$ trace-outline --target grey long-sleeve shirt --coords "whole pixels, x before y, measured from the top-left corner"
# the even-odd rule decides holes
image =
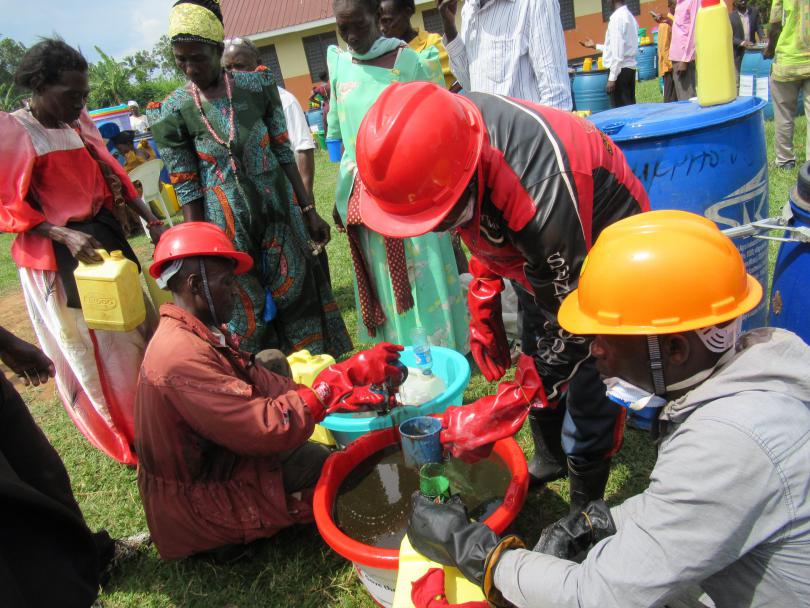
[[[674,429],[662,443],[649,488],[612,510],[618,532],[595,547],[582,565],[524,550],[507,552],[496,566],[495,585],[517,607],[625,608],[660,605],[689,585],[699,584],[711,596],[718,608],[769,606],[790,607],[810,606],[810,371],[810,348],[791,332],[763,328],[743,335],[734,358],[694,391],[667,405],[661,416],[671,421]]]

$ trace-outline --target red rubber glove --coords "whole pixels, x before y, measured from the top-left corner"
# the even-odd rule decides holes
[[[402,375],[401,368],[394,365],[399,359],[399,353],[403,350],[403,346],[386,343],[381,343],[368,350],[360,352],[347,360],[330,366],[321,372],[316,378],[310,390],[318,400],[325,411],[324,415],[336,409],[341,403],[355,388],[372,384],[384,384],[387,378],[395,378]],[[358,400],[370,400],[369,392],[363,396],[358,392]],[[299,393],[305,390],[299,388]]]
[[[467,406],[451,406],[444,413],[441,441],[452,455],[469,463],[473,463],[489,455],[495,442],[501,439],[514,435],[522,426],[531,408],[543,408],[550,407],[546,394],[532,357],[521,353],[518,363],[515,380],[500,383],[495,396],[486,396]]]
[[[511,359],[502,316],[501,297],[500,295],[504,288],[503,280],[491,271],[480,261],[473,256],[468,265],[473,278],[469,286],[467,299],[471,316],[470,327],[470,343],[473,356],[482,373],[489,382],[500,379],[511,365]]]
[[[445,595],[445,574],[443,568],[432,568],[423,576],[412,583],[412,587],[411,598],[414,608],[489,608],[488,601],[473,601],[460,604],[450,604]]]
[[[331,406],[326,410],[326,414],[368,411],[376,409],[385,400],[385,395],[372,392],[369,387],[364,387],[355,388],[339,402]]]

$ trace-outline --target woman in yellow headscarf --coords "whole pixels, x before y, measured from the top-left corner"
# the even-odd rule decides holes
[[[175,62],[190,82],[173,92],[162,104],[151,104],[147,111],[153,134],[182,206],[185,220],[213,222],[223,229],[238,249],[254,257],[254,269],[238,278],[239,297],[229,329],[242,339],[241,348],[252,352],[275,347],[287,353],[306,348],[314,354],[328,353],[338,357],[352,347],[326,276],[315,256],[329,241],[329,225],[320,218],[298,172],[293,153],[289,147],[284,116],[277,87],[270,71],[225,73],[220,64],[225,32],[218,0],[183,0],[174,4],[170,17],[170,35]]]

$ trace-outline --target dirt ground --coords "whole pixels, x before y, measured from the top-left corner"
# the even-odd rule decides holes
[[[12,290],[0,297],[0,311],[2,311],[2,323],[3,327],[18,337],[31,343],[37,345],[37,339],[31,324],[21,290]],[[55,385],[51,382],[41,389],[26,389],[17,376],[1,362],[0,367],[5,377],[9,379],[18,391],[25,390],[53,391]]]

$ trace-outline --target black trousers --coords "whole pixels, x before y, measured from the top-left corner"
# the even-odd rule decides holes
[[[673,75],[671,70],[662,76],[663,82],[663,102],[668,103],[678,101]]]
[[[623,68],[618,75],[613,92],[611,96],[612,107],[618,107],[635,104],[636,102],[635,92],[636,78],[636,70],[632,68]]]
[[[591,357],[581,364],[569,383],[568,388],[561,396],[555,409],[534,410],[533,414],[540,424],[554,425],[558,428],[562,419],[561,445],[564,453],[578,464],[598,461],[610,457],[620,449],[623,439],[625,410],[607,398],[605,386],[595,366],[595,360]],[[524,354],[535,355],[537,348],[537,338],[543,330],[545,317],[531,294],[518,285],[515,285],[519,303],[519,314],[522,319],[521,343]]]

